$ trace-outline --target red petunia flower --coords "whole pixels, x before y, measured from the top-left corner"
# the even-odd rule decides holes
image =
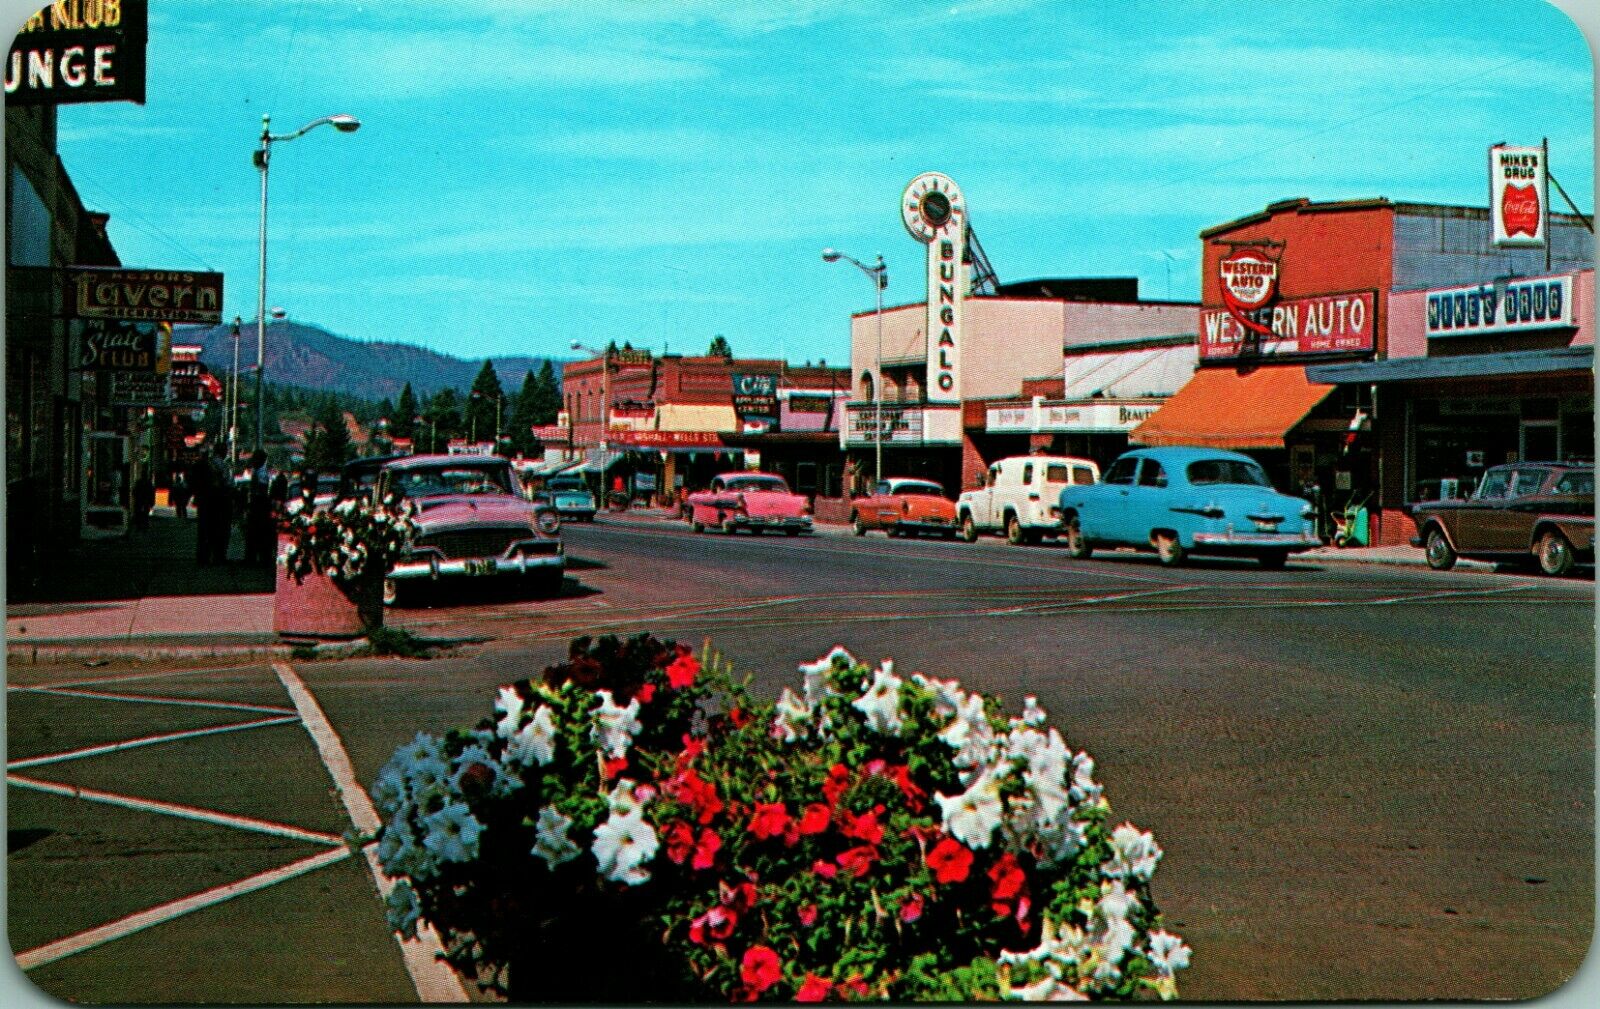
[[[635,697],[639,700],[641,704],[647,704],[652,701],[656,690],[655,684],[651,683],[646,683],[635,692]]]
[[[958,883],[967,880],[973,859],[973,852],[951,837],[946,836],[940,840],[926,856],[926,863],[933,872],[936,881],[941,884]]]
[[[880,844],[883,838],[883,829],[876,818],[885,811],[880,803],[871,811],[855,816],[847,812],[841,814],[842,824],[842,832],[848,837],[860,840],[870,845]]]
[[[677,757],[677,765],[681,768],[686,767],[701,755],[705,750],[707,743],[704,738],[696,738],[687,733],[682,736],[683,749]]]
[[[740,707],[734,706],[728,713],[728,718],[736,729],[742,729],[750,720],[750,715]]]
[[[692,828],[682,821],[675,821],[666,827],[662,838],[667,857],[676,864],[683,864],[695,850],[694,837]]]
[[[812,871],[817,875],[827,879],[831,879],[835,877],[838,870],[836,865],[822,860],[817,860],[812,867]]]
[[[852,974],[849,978],[837,985],[837,989],[845,1000],[864,1000],[871,996],[870,990],[858,974]]]
[[[692,868],[698,871],[708,870],[714,866],[716,854],[720,849],[722,843],[719,835],[708,828],[704,828],[694,848],[691,864]]]
[[[689,936],[692,942],[702,945],[708,945],[711,940],[724,940],[731,934],[737,922],[738,915],[723,907],[714,907],[692,921],[689,928]]]
[[[1007,852],[990,867],[988,875],[992,882],[991,897],[996,900],[1008,900],[1020,893],[1026,882],[1026,876],[1012,854]]]
[[[757,894],[755,886],[752,882],[745,881],[733,886],[719,883],[721,904],[736,913],[742,913],[751,909],[755,905]]]
[[[803,835],[811,835],[825,832],[828,828],[831,818],[831,811],[829,807],[820,803],[811,803],[806,807],[798,825],[799,833]]]
[[[825,1001],[833,986],[831,981],[808,972],[804,981],[796,993],[794,998],[796,1002],[808,1003]]]
[[[748,828],[750,833],[759,839],[767,839],[782,836],[791,823],[783,803],[759,803],[755,806]]]
[[[609,781],[621,774],[628,767],[628,761],[626,757],[619,757],[621,758],[603,760],[603,776],[604,780]]]
[[[900,905],[900,916],[903,921],[909,923],[916,921],[922,916],[924,908],[924,899],[920,893],[915,893]]]
[[[912,811],[921,811],[924,807],[923,800],[928,794],[910,779],[909,767],[905,765],[897,765],[892,771],[891,775],[899,786]]]
[[[876,848],[870,845],[862,845],[847,850],[836,856],[836,860],[841,868],[858,877],[865,875],[879,854]]]
[[[665,670],[669,685],[674,689],[682,689],[693,684],[701,668],[700,664],[694,656],[685,649],[680,651],[678,656]]]
[[[818,916],[818,908],[814,905],[806,905],[799,908],[797,914],[798,918],[802,925],[808,928],[814,924]]]
[[[723,802],[717,797],[715,785],[700,778],[692,768],[687,768],[663,782],[663,787],[669,797],[691,807],[695,812],[697,821],[703,825],[709,824],[724,807]]]
[[[821,787],[829,806],[836,806],[840,796],[849,785],[849,771],[841,764],[835,764],[829,769],[827,779]]]
[[[745,986],[760,994],[781,980],[781,966],[777,954],[767,946],[756,945],[745,952],[741,965],[741,979]]]

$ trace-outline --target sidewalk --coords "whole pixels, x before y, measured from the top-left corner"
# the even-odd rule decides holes
[[[98,649],[110,657],[154,658],[276,650],[282,646],[272,627],[274,572],[265,566],[246,567],[241,560],[243,548],[237,528],[233,531],[228,564],[201,567],[195,560],[196,520],[179,520],[170,508],[155,511],[148,527],[114,539],[81,541],[43,564],[39,584],[27,592],[8,595],[6,611],[7,659],[13,662],[32,662],[54,657],[89,657]]]

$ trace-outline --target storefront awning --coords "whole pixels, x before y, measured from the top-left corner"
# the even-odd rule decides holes
[[[1270,365],[1242,373],[1232,368],[1201,368],[1190,381],[1129,435],[1131,443],[1152,446],[1187,445],[1229,449],[1284,448],[1286,433],[1295,426],[1332,391],[1335,386],[1309,383],[1304,366]]]
[[[1399,358],[1380,361],[1345,364],[1314,366],[1307,373],[1317,381],[1338,384],[1373,384],[1483,378],[1593,370],[1593,344],[1550,349],[1437,357]]]
[[[738,432],[741,427],[736,411],[731,405],[663,404],[657,407],[657,431],[711,432]]]

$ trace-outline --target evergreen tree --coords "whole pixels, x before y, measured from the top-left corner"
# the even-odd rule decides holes
[[[466,424],[469,434],[479,441],[494,441],[497,436],[497,419],[504,421],[504,392],[491,360],[486,359],[473,383],[467,406]]]
[[[415,419],[419,414],[419,407],[410,383],[407,382],[401,392],[393,414],[390,417],[390,436],[401,438],[411,438],[415,436]]]
[[[342,466],[352,456],[352,445],[344,413],[336,397],[330,395],[324,399],[317,409],[314,427],[307,437],[305,449],[305,460],[308,467],[322,471],[335,470]]]
[[[530,370],[526,375],[520,391],[514,396],[509,422],[509,445],[516,455],[530,455],[534,449],[535,440],[530,429],[539,421],[535,420],[538,394],[538,383],[534,372]]]
[[[465,432],[460,405],[460,396],[455,389],[446,387],[430,397],[422,414],[430,423],[429,438],[436,437],[437,451],[444,451],[449,439],[460,436]]]
[[[544,359],[535,386],[536,397],[532,413],[532,424],[539,425],[555,424],[562,405],[560,384],[552,363],[549,359]]]
[[[707,357],[722,357],[729,360],[734,356],[730,346],[723,334],[716,334],[707,352]]]

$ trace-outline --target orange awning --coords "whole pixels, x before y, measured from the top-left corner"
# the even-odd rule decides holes
[[[1304,366],[1267,365],[1242,373],[1232,368],[1201,368],[1187,384],[1165,402],[1163,406],[1130,433],[1130,442],[1150,446],[1188,445],[1230,449],[1284,448],[1286,433],[1296,425],[1336,387],[1308,382]]]

